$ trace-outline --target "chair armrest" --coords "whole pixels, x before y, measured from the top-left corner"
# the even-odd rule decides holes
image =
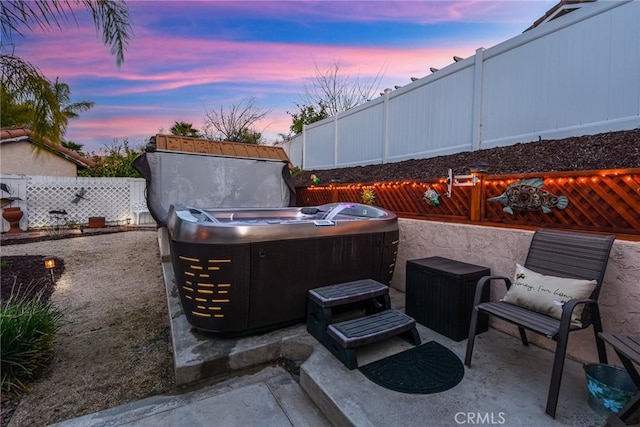
[[[476,289],[474,297],[474,307],[482,302],[482,297],[485,287],[488,286],[490,287],[491,280],[501,280],[505,283],[507,290],[510,288],[512,283],[510,278],[503,276],[482,276],[479,280],[476,286]]]
[[[571,325],[571,317],[576,307],[580,304],[597,304],[597,301],[587,298],[579,298],[570,300],[562,306],[562,312],[560,322],[560,329],[561,333],[564,330],[568,331]]]

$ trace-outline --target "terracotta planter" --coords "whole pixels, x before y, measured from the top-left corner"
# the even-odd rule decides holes
[[[10,229],[6,233],[22,233],[23,231],[19,228],[19,223],[24,214],[20,207],[9,207],[3,209],[2,215],[4,219],[8,221],[10,225]]]

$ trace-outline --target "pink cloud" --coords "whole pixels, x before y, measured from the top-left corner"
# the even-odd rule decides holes
[[[346,74],[357,74],[364,77],[373,77],[384,68],[392,75],[413,75],[432,66],[445,66],[453,54],[470,56],[478,46],[457,46],[430,48],[420,48],[362,47],[263,42],[242,42],[219,40],[201,40],[167,36],[162,41],[160,50],[156,39],[143,34],[132,46],[121,69],[116,68],[111,57],[101,50],[95,51],[100,41],[91,39],[86,32],[62,38],[50,37],[32,44],[22,49],[26,58],[34,57],[44,73],[49,76],[59,76],[65,82],[78,78],[113,79],[129,83],[117,89],[109,89],[110,95],[136,94],[226,82],[240,82],[282,84],[301,84],[304,79],[315,75],[315,63],[322,68],[337,60]],[[67,45],[73,45],[75,49],[66,49]],[[100,87],[94,89],[99,93]]]

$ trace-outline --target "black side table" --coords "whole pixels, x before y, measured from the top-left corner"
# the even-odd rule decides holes
[[[407,261],[406,270],[406,314],[414,318],[421,324],[456,341],[460,341],[468,338],[469,328],[477,281],[482,277],[490,275],[489,268],[466,263],[440,257],[430,257]],[[479,325],[478,333],[488,331],[488,319],[483,319]],[[485,287],[487,295],[483,295],[483,301],[489,301],[489,287]]]

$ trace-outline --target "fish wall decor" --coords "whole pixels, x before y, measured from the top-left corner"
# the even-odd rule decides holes
[[[569,201],[566,196],[559,196],[555,195],[543,188],[544,184],[543,180],[539,178],[521,180],[509,185],[503,193],[499,196],[486,199],[489,202],[501,202],[504,206],[503,210],[510,215],[514,215],[514,210],[531,211],[542,210],[543,213],[547,214],[552,212],[551,208],[565,209],[568,205]]]

